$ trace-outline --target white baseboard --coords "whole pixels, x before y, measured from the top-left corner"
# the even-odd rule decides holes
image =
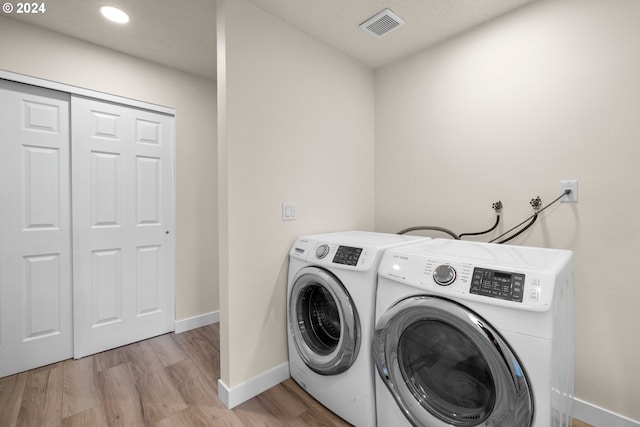
[[[640,422],[628,418],[592,404],[577,398],[574,398],[574,405],[573,418],[583,421],[596,427],[640,427]]]
[[[230,409],[256,396],[274,386],[284,381],[290,377],[289,367],[289,363],[284,363],[251,379],[246,382],[232,388],[229,388],[220,378],[218,381],[218,397],[224,403],[226,407]]]
[[[219,318],[220,314],[218,310],[214,312],[206,313],[204,314],[180,320],[174,322],[175,333],[181,333],[193,329],[200,327],[205,326],[219,322]]]

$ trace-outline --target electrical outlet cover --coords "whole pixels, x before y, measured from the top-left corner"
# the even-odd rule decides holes
[[[569,195],[565,195],[560,201],[564,203],[569,202],[578,202],[578,180],[564,180],[560,182],[560,187],[561,193],[568,189],[572,191]]]

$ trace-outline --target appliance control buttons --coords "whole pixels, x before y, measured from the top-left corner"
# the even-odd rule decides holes
[[[523,302],[525,275],[522,273],[517,273],[493,270],[489,269],[476,267],[473,271],[472,281],[469,293],[516,302]]]
[[[333,262],[337,264],[341,264],[349,266],[357,266],[361,254],[364,249],[355,247],[343,246],[339,246],[333,259]]]
[[[326,257],[330,250],[328,245],[324,244],[323,244],[316,249],[316,256],[318,259],[322,259],[325,257]]]
[[[434,281],[439,285],[443,286],[447,286],[451,284],[455,281],[456,277],[456,270],[452,266],[448,265],[440,265],[434,269],[433,276]]]

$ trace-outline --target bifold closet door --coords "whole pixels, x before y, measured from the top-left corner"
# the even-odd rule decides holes
[[[70,358],[73,353],[70,195],[69,116],[69,94],[1,80],[0,81],[0,377]]]
[[[74,357],[81,357],[174,330],[174,214],[173,117],[161,114],[81,97],[71,96],[72,138],[73,248],[74,280]]]

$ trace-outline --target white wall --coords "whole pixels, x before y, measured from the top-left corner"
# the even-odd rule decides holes
[[[559,204],[545,212],[533,229],[516,240],[516,244],[562,248],[575,250],[575,318],[576,326],[575,393],[580,399],[640,421],[638,393],[640,349],[638,309],[640,290],[634,269],[640,255],[640,170],[637,165],[640,154],[640,5],[637,0],[547,0],[534,2],[521,10],[376,72],[376,230],[392,232],[411,225],[440,225],[462,232],[486,229],[493,223],[492,201],[504,201],[504,231],[530,215],[529,199],[540,195],[546,204],[559,195],[559,180],[579,178],[579,204]]]
[[[210,81],[38,28],[4,17],[0,17],[0,69],[116,95],[176,108],[176,319],[180,320],[218,310],[217,263],[216,154],[216,87],[214,81]]]
[[[219,1],[218,15],[224,17],[219,35],[219,105],[220,183],[226,183],[226,195],[221,188],[220,206],[221,302],[221,380],[231,389],[272,368],[287,362],[286,315],[286,285],[289,250],[297,235],[349,229],[373,229],[374,125],[374,76],[371,70],[241,0]],[[281,203],[285,201],[298,203],[298,221],[286,222],[281,221]]]

